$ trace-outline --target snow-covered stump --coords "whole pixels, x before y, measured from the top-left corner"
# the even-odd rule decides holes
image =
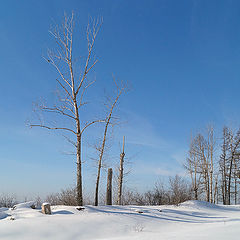
[[[42,213],[45,214],[49,214],[50,216],[51,212],[51,208],[49,203],[43,203],[42,206]]]
[[[107,186],[106,197],[106,205],[112,205],[112,168],[110,168],[109,167],[108,172]]]

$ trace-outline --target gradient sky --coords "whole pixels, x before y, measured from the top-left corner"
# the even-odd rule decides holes
[[[90,99],[99,100],[105,88],[110,88],[112,73],[118,78],[130,82],[131,90],[121,101],[119,112],[125,124],[115,130],[113,146],[108,163],[110,167],[118,160],[121,137],[126,135],[126,153],[132,169],[127,184],[140,190],[150,188],[159,177],[167,177],[176,174],[185,174],[182,165],[186,156],[191,132],[203,128],[209,123],[213,123],[219,132],[223,125],[238,126],[240,114],[239,108],[240,70],[240,0],[155,0],[74,0],[55,0],[27,1],[9,0],[0,2],[0,68],[1,76],[0,101],[0,192],[17,194],[17,197],[43,195],[52,192],[56,192],[75,183],[75,158],[64,152],[69,152],[70,147],[66,141],[58,135],[43,129],[28,129],[25,123],[32,115],[32,103],[41,97],[50,99],[56,87],[56,72],[43,58],[48,48],[55,45],[48,31],[51,25],[61,22],[64,11],[68,13],[75,12],[78,29],[81,43],[89,16],[103,16],[104,20],[103,26],[97,40],[95,54],[100,59],[92,76],[98,81],[89,93]],[[95,129],[90,129],[84,148],[84,189],[90,192],[94,185],[96,170],[90,156],[92,152],[89,146],[90,140],[100,133]],[[93,104],[90,111],[97,111]],[[105,183],[105,174],[102,181]]]

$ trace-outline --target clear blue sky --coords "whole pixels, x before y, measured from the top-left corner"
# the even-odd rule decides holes
[[[132,90],[122,99],[120,107],[121,116],[128,123],[115,131],[115,148],[110,155],[117,160],[119,153],[119,143],[125,134],[127,141],[126,151],[134,169],[128,179],[128,185],[141,189],[151,188],[158,177],[184,173],[181,164],[185,158],[191,132],[201,128],[212,122],[219,131],[224,124],[237,126],[239,121],[240,57],[240,1],[235,0],[155,0],[128,1],[124,0],[80,0],[70,1],[53,0],[43,1],[9,0],[1,2],[0,13],[0,46],[1,50],[0,61],[1,83],[0,96],[0,192],[15,193],[19,196],[44,194],[58,190],[75,183],[75,160],[73,156],[62,154],[71,148],[62,138],[43,129],[27,129],[24,122],[31,116],[32,102],[41,97],[50,98],[56,86],[55,80],[57,75],[54,69],[46,63],[42,57],[48,48],[53,46],[53,41],[48,32],[50,26],[61,22],[64,11],[69,13],[73,10],[82,31],[86,25],[89,16],[103,16],[104,23],[98,38],[95,51],[100,61],[95,69],[94,76],[97,82],[91,93],[97,98],[105,86],[110,85],[112,72],[117,78],[131,82]],[[89,190],[95,185],[95,170],[88,154],[91,150],[85,145],[84,181],[85,189]],[[90,130],[89,134],[94,137],[94,131]],[[42,188],[45,183],[47,188]]]

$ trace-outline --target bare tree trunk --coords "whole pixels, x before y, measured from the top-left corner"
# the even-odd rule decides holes
[[[202,170],[204,188],[206,196],[205,197],[206,201],[209,202],[210,198],[209,174],[209,166],[208,155],[209,151],[207,151],[209,147],[209,145],[206,141],[204,137],[201,135],[199,135],[198,140],[200,157],[201,165],[201,172]]]
[[[226,167],[226,161],[227,143],[227,129],[228,128],[224,127],[223,132],[223,137],[222,154],[220,160],[220,164],[222,180],[222,200],[224,205],[228,204],[227,203],[227,183],[226,174],[227,176]]]
[[[110,123],[112,111],[113,109],[112,107],[109,115],[107,119],[107,121],[105,127],[103,140],[102,145],[100,149],[100,154],[98,164],[98,169],[96,182],[95,195],[95,206],[98,206],[98,199],[99,187],[100,177],[102,165],[102,161],[105,147],[106,141],[107,132],[109,123]]]
[[[228,192],[227,205],[230,205],[231,203],[231,190],[232,176],[233,159],[233,158],[232,156],[230,163],[229,173],[228,184]]]
[[[122,153],[120,155],[120,165],[119,172],[118,187],[118,197],[117,201],[118,205],[121,205],[122,203],[122,193],[123,177],[123,171],[124,171],[123,167],[125,154],[124,149],[125,141],[125,137],[123,137],[123,146]]]
[[[234,198],[235,202],[235,206],[237,203],[237,180],[235,176],[234,181],[234,189],[235,189],[234,193],[235,199]]]
[[[222,193],[222,199],[223,205],[226,205],[227,203],[226,198],[227,194],[226,183],[226,177],[225,166],[224,166],[222,174],[222,183],[221,187]]]
[[[210,188],[209,173],[209,164],[207,160],[206,162],[205,167],[205,171],[206,175],[205,173],[206,179],[206,196],[207,194],[206,198],[206,201],[209,202],[210,202]]]
[[[194,186],[195,200],[198,200],[198,192],[197,177],[197,163],[195,153],[194,154]]]
[[[210,176],[210,202],[213,203],[213,144],[212,146],[213,142],[211,141],[210,141],[210,157],[211,161]]]
[[[77,142],[77,203],[80,207],[81,206],[83,205],[83,201],[82,186],[82,177],[81,160],[81,137],[78,137]]]
[[[206,196],[206,201],[208,202],[210,201],[209,182],[208,168],[208,164],[204,155],[203,153],[204,165],[203,163],[204,167],[203,165],[204,179],[204,184]]]
[[[213,203],[213,173],[211,169],[210,176],[210,202]]]
[[[226,172],[226,156],[223,155],[223,162],[222,177],[222,196],[223,204],[226,205],[227,203],[227,187]]]
[[[112,205],[112,168],[109,168],[108,171],[107,185],[106,198],[106,205]]]
[[[109,120],[106,124],[104,134],[102,145],[100,150],[100,154],[98,164],[98,169],[96,182],[95,195],[95,206],[98,206],[98,196],[99,188],[100,176],[102,165],[102,160],[105,146],[106,140],[107,130],[109,122]]]
[[[213,200],[214,205],[217,201],[218,204],[218,176],[216,176],[215,181],[214,193]]]
[[[76,98],[75,87],[74,77],[73,75],[72,64],[70,64],[70,68],[72,87],[73,102],[75,113],[76,128],[77,142],[76,146],[77,150],[77,204],[82,207],[83,203],[82,182],[82,170],[81,151],[81,143],[82,138],[80,125],[79,112],[78,106]]]
[[[209,202],[209,184],[208,179],[206,174],[205,176],[205,187],[206,197],[206,201]]]
[[[100,174],[101,170],[100,172],[101,168],[101,164],[100,166],[101,163],[99,162],[98,166],[98,170],[96,183],[95,192],[95,206],[98,206],[98,196],[99,188]]]

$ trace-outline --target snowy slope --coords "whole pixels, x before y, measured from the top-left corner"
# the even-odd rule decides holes
[[[136,206],[102,206],[96,207],[90,206],[86,206],[84,210],[78,211],[75,207],[65,206],[52,206],[53,215],[43,215],[39,210],[29,208],[30,204],[25,204],[19,205],[13,210],[4,208],[0,209],[0,239],[8,240],[19,239],[23,240],[27,239],[32,240],[47,239],[56,240],[87,239],[105,239],[124,240],[137,239],[142,240],[161,239],[168,240],[173,239],[184,240],[189,239],[193,240],[198,239],[209,239],[213,240],[218,239],[231,240],[239,239],[240,233],[240,206],[234,206],[228,207],[222,206],[218,206],[204,202],[196,201],[188,201],[178,206],[146,206],[142,207]]]

